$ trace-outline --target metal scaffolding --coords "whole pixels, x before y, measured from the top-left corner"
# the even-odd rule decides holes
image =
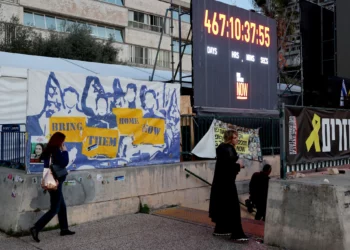
[[[281,98],[297,97],[294,105],[304,105],[304,89],[303,66],[303,48],[302,33],[300,27],[301,22],[300,1],[299,1],[294,1],[289,4],[285,11],[284,18],[288,19],[288,24],[286,28],[286,33],[288,29],[290,24],[294,22],[296,25],[294,33],[289,35],[285,34],[281,40],[281,44],[288,44],[287,48],[289,52],[284,51],[281,45],[278,52],[279,53],[283,54],[283,60],[287,56],[289,56],[289,61],[300,62],[295,65],[288,65],[287,59],[283,66],[279,68],[279,89],[281,89],[281,84],[283,84],[280,79],[286,76],[293,82],[291,83],[285,83],[287,86],[279,96]],[[308,0],[308,1],[321,6],[321,23],[323,23],[323,13],[322,8],[325,8],[334,12],[335,9],[333,0],[328,1],[322,0]],[[324,55],[323,50],[324,43],[329,42],[323,39],[323,28],[321,28],[321,56],[322,64],[321,73],[323,76],[323,66],[327,59],[324,59]],[[294,93],[290,90],[298,83],[300,83],[300,93]],[[298,16],[295,19],[289,18],[294,16],[295,13]],[[289,54],[295,52],[294,57]],[[294,50],[294,48],[299,48],[299,50]],[[288,14],[288,10],[293,10],[290,12]],[[334,71],[336,74],[336,65]],[[334,48],[335,53],[337,48]]]
[[[155,61],[153,68],[152,74],[148,80],[153,81],[155,70],[157,66],[158,56],[160,49],[168,17],[170,11],[170,24],[171,46],[171,55],[172,79],[167,82],[172,83],[180,83],[180,86],[182,86],[182,83],[192,83],[192,81],[185,81],[182,79],[191,77],[191,75],[183,76],[182,61],[185,51],[187,46],[192,45],[192,24],[186,38],[185,42],[182,41],[183,34],[182,29],[182,21],[181,17],[186,14],[190,14],[190,12],[186,11],[180,6],[174,6],[172,0],[171,0],[170,4],[170,8],[167,9],[165,13],[162,26],[163,30],[160,36]],[[179,60],[178,64],[175,70],[174,51],[174,11],[178,13],[178,37],[179,49],[178,47],[179,55]],[[179,79],[176,78],[179,73]]]

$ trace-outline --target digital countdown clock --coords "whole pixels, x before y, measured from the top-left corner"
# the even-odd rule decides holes
[[[194,105],[198,107],[212,107],[254,109],[275,109],[277,105],[277,47],[276,22],[272,19],[251,11],[246,10],[214,0],[192,0],[193,60]]]
[[[241,40],[248,43],[255,43],[258,45],[269,47],[271,45],[270,34],[270,28],[263,25],[257,25],[256,23],[248,21],[242,21],[240,18],[228,17],[224,14],[214,12],[211,18],[209,10],[205,10],[205,15],[204,26],[206,27],[209,34],[219,35],[222,37],[227,36],[225,37],[240,41]]]

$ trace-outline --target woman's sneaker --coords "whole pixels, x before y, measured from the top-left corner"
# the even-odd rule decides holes
[[[249,238],[246,236],[242,236],[244,237],[236,238],[231,237],[231,241],[232,240],[236,243],[248,243],[249,242]]]
[[[214,232],[213,235],[214,236],[231,236],[231,233],[218,233]]]

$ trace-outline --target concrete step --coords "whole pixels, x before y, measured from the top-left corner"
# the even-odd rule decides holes
[[[190,208],[182,207],[172,207],[174,208],[169,208],[155,211],[151,214],[158,216],[166,217],[167,218],[196,224],[210,227],[214,228],[215,224],[211,220],[208,215],[207,211]],[[264,234],[264,222],[242,217],[242,223],[243,229],[245,233],[251,236],[259,238],[263,238]]]

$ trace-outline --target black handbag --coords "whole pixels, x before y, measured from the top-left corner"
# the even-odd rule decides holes
[[[50,168],[55,179],[57,179],[65,176],[68,175],[68,171],[67,171],[66,167],[62,167],[59,165],[58,165],[51,163],[50,166]],[[50,160],[52,163],[51,159]]]

